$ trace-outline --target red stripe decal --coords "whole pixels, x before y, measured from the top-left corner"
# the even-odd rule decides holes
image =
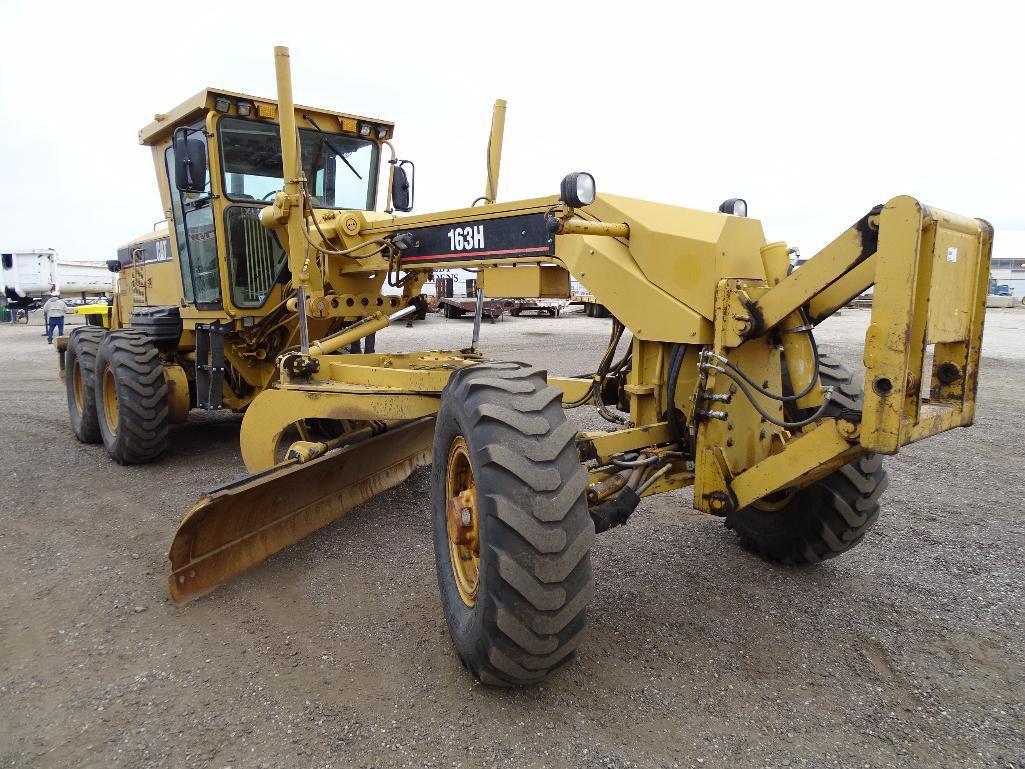
[[[550,246],[538,247],[489,251],[479,252],[466,252],[425,255],[406,257],[402,257],[401,261],[406,262],[432,260],[459,259],[497,255],[514,254],[521,254],[541,252],[546,252],[550,251]]]

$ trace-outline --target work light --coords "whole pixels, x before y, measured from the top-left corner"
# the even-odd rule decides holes
[[[215,96],[214,106],[215,110],[220,113],[226,113],[230,110],[231,100],[225,96]]]
[[[719,208],[719,212],[740,217],[747,217],[747,205],[744,199],[735,198],[737,199],[729,199],[720,204]]]
[[[589,205],[594,202],[596,195],[596,187],[594,177],[588,172],[575,172],[565,176],[560,185],[560,195],[562,200],[571,207],[575,208]]]
[[[248,101],[239,100],[237,103],[237,114],[241,117],[248,117],[252,115],[254,107],[253,103]]]

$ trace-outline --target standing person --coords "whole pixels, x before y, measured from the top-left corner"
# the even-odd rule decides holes
[[[44,304],[43,309],[45,315],[47,319],[47,332],[48,344],[52,344],[53,338],[53,332],[56,327],[59,336],[63,336],[64,318],[67,307],[66,303],[61,299],[58,291],[53,291],[49,300]]]

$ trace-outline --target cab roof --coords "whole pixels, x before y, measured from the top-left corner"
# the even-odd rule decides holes
[[[158,144],[167,139],[175,127],[192,122],[206,112],[216,108],[215,102],[219,98],[226,98],[229,105],[226,114],[237,115],[237,105],[239,100],[253,103],[253,118],[277,123],[277,100],[252,96],[223,89],[207,87],[168,112],[155,115],[153,121],[139,131],[140,144],[151,146]],[[385,136],[376,138],[391,138],[394,127],[394,122],[318,108],[308,107],[296,104],[295,108],[298,125],[305,125],[304,114],[311,114],[325,130],[339,130],[357,133],[360,122],[385,129]],[[332,118],[337,125],[329,125]]]
[[[118,251],[155,240],[169,237],[169,231],[166,222],[165,222],[151,232],[145,234],[137,237],[126,243],[117,247]]]

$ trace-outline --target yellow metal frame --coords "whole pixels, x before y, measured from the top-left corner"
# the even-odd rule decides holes
[[[911,198],[899,198],[887,204],[880,217],[880,239],[872,320],[865,340],[866,388],[861,443],[867,449],[885,454],[894,453],[901,446],[951,428],[970,425],[974,418],[976,389],[981,348],[993,231],[989,223],[922,206]],[[926,351],[933,346],[932,372],[925,371]],[[929,396],[921,394],[927,386]]]
[[[525,213],[544,213],[554,221],[554,256],[516,258],[519,268],[499,267],[501,258],[481,258],[472,262],[500,294],[515,293],[521,276],[540,288],[543,269],[567,270],[633,332],[633,361],[623,392],[629,401],[630,427],[611,437],[582,436],[581,447],[586,458],[605,461],[619,451],[652,449],[665,440],[665,412],[672,406],[688,416],[695,431],[695,507],[718,515],[757,499],[767,489],[802,486],[866,450],[892,453],[900,444],[970,421],[981,326],[979,276],[987,269],[990,239],[985,223],[927,210],[912,198],[900,197],[870,212],[803,266],[791,273],[786,243],[766,244],[759,221],[604,195],[584,209],[571,209],[555,198],[519,201],[403,218],[360,212],[320,228],[337,242],[323,243],[327,252],[377,241],[409,228],[453,222],[489,221]],[[874,282],[879,296],[865,350],[871,383],[887,377],[897,384],[894,394],[868,393],[862,426],[825,417],[795,434],[762,418],[755,405],[739,395],[729,379],[698,366],[697,352],[707,348],[759,376],[766,391],[781,392],[783,359],[794,381],[809,382],[814,371],[813,349],[800,328],[820,321]],[[331,392],[345,418],[407,418],[428,408],[421,399],[433,397],[438,385],[401,368],[386,370],[367,358],[326,356],[322,341],[309,350],[320,362],[318,372],[291,377],[283,366],[279,390]],[[288,243],[294,271],[306,268],[305,250],[293,247],[303,216],[318,216],[293,197],[287,190],[263,219]],[[931,379],[941,402],[925,404],[912,392],[921,379],[922,353],[926,342],[935,342],[940,356]],[[686,345],[686,362],[674,405],[667,403],[667,358],[672,345]],[[930,295],[942,295],[963,317],[930,321],[925,308]],[[551,379],[574,402],[586,402],[592,383],[587,380]],[[375,262],[344,260],[337,273],[351,277],[381,268]],[[943,248],[956,248],[965,253],[956,275],[937,261]],[[757,393],[753,395],[760,409],[785,423],[782,403]],[[287,112],[291,84],[279,53],[279,100]],[[823,403],[823,389],[816,383],[796,405],[809,410]],[[421,272],[468,263],[443,257],[415,267]],[[292,136],[284,120],[282,130],[286,165]],[[721,409],[702,408],[710,402],[727,402]],[[971,296],[952,287],[968,284]],[[686,472],[676,474],[677,483],[690,479]]]
[[[255,391],[242,425],[242,452],[248,470],[266,474],[197,504],[175,539],[172,593],[178,600],[193,596],[329,520],[332,495],[343,500],[341,511],[398,481],[427,459],[427,443],[451,372],[483,361],[477,350],[382,354],[340,354],[343,349],[390,324],[397,308],[410,306],[435,268],[484,268],[482,282],[500,293],[520,293],[520,283],[544,290],[546,273],[562,283],[572,274],[616,319],[605,361],[612,359],[623,326],[631,332],[631,365],[617,369],[616,396],[630,416],[616,432],[578,434],[577,451],[590,476],[588,501],[603,500],[627,485],[643,497],[693,484],[696,509],[723,516],[782,490],[800,489],[869,451],[892,453],[905,444],[973,420],[992,231],[989,224],[925,207],[911,197],[899,197],[876,207],[801,267],[791,271],[786,243],[767,243],[758,220],[606,195],[576,209],[556,196],[496,203],[504,103],[495,106],[484,206],[411,216],[368,211],[312,210],[296,160],[296,125],[287,48],[275,49],[284,188],[259,216],[286,247],[296,297],[279,297],[289,319],[289,346],[275,361],[253,360],[243,341],[226,347],[233,367],[248,362]],[[868,384],[862,413],[827,411],[827,391],[814,382],[815,350],[807,331],[874,283],[876,299],[864,350]],[[542,256],[444,255],[403,265],[401,234],[448,223],[488,222],[525,214],[542,215],[551,238]],[[167,142],[173,124],[204,113],[210,134],[217,124],[206,93],[144,131],[147,143]],[[587,404],[594,396],[594,379],[551,377],[548,384],[563,390],[567,404]],[[371,441],[342,449],[339,439],[314,440],[312,420],[325,420]],[[809,419],[788,421],[778,395],[784,391],[784,362],[793,388],[812,383],[796,405]],[[387,275],[403,273],[402,296],[388,306],[370,304]],[[748,400],[735,377],[709,360],[726,362],[758,379]],[[215,136],[211,137],[211,174],[220,179]],[[282,466],[282,443],[292,428],[298,433]],[[352,251],[375,246],[380,253],[353,259]],[[361,296],[369,300],[354,312],[346,299]],[[463,537],[454,518],[448,521],[452,538]],[[361,322],[337,332],[336,319]],[[928,375],[924,366],[930,346],[935,357]],[[595,378],[608,382],[606,366]],[[255,499],[267,509],[242,504]]]
[[[111,305],[105,304],[87,304],[75,308],[74,313],[85,316],[96,315],[102,315],[101,325],[108,330],[111,326]]]

